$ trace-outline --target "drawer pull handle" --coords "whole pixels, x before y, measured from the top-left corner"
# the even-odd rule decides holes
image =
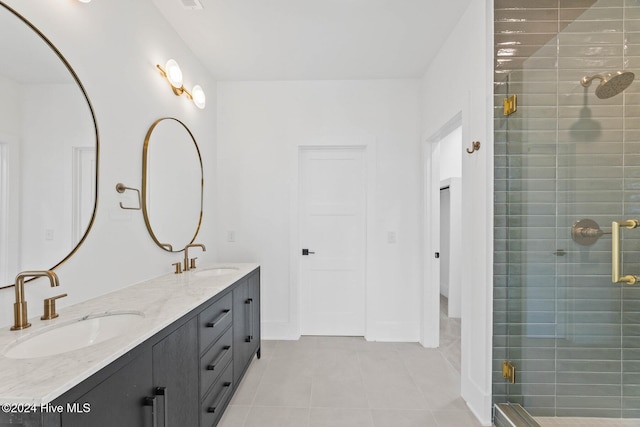
[[[158,396],[162,396],[163,400],[163,405],[164,423],[164,427],[169,427],[168,424],[168,394],[166,388],[167,387],[156,387],[155,391],[155,395]]]
[[[151,406],[152,416],[152,425],[153,427],[157,427],[157,414],[156,397],[154,396],[152,397],[145,397],[143,401],[144,406]]]
[[[210,328],[214,328],[228,316],[231,310],[228,309],[223,311],[218,317],[211,322],[208,322],[206,326]]]
[[[213,405],[213,406],[208,407],[207,412],[211,413],[215,413],[218,408],[222,402],[224,402],[225,399],[231,388],[231,382],[225,382],[223,385],[223,389],[219,394],[216,400]]]
[[[207,366],[207,370],[213,371],[215,368],[221,361],[226,355],[231,348],[231,346],[224,346],[223,349],[213,362]]]
[[[246,304],[248,304],[249,316],[249,332],[247,336],[246,337],[245,342],[250,343],[253,341],[254,337],[254,310],[253,305],[254,303],[253,298],[249,298],[248,300],[247,298]]]

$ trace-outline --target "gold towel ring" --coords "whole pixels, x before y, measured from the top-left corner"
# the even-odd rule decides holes
[[[138,207],[125,207],[121,201],[119,205],[122,209],[129,210],[141,210],[141,203],[140,192],[138,189],[134,188],[128,187],[121,183],[116,184],[116,191],[119,193],[123,193],[127,190],[135,191],[137,194],[138,203]]]

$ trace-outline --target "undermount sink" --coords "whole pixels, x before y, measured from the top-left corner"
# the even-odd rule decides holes
[[[195,272],[194,275],[200,277],[210,277],[221,276],[234,273],[238,271],[238,268],[234,267],[221,267],[217,268],[211,268],[200,270]]]
[[[133,311],[110,312],[86,316],[41,332],[36,332],[21,339],[12,345],[5,351],[4,356],[13,359],[27,359],[51,356],[76,350],[94,345],[116,337],[128,331],[144,318],[144,313]]]

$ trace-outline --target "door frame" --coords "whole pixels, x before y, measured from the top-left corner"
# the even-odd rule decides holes
[[[420,341],[424,347],[438,348],[440,339],[440,263],[434,254],[440,250],[440,143],[443,138],[462,125],[462,113],[458,112],[454,117],[450,119],[433,134],[423,140],[424,204],[423,208],[424,212],[423,240],[424,256],[423,263],[425,270],[422,297],[422,305],[421,316],[422,322]]]
[[[291,183],[290,224],[290,269],[289,316],[287,320],[291,329],[283,334],[295,340],[300,338],[301,334],[300,309],[302,303],[300,284],[300,221],[299,214],[300,167],[299,156],[302,150],[317,149],[327,149],[356,148],[363,149],[365,157],[366,181],[365,236],[365,272],[364,276],[365,300],[365,339],[369,340],[372,334],[372,294],[370,286],[373,270],[372,243],[374,242],[376,221],[375,211],[377,149],[377,142],[375,137],[369,136],[335,136],[315,139],[300,143],[290,151],[292,168],[290,176],[294,177]]]

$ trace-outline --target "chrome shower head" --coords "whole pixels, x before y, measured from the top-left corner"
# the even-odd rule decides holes
[[[601,99],[606,99],[614,96],[625,90],[633,81],[635,77],[634,73],[627,71],[616,71],[616,72],[601,74],[597,74],[593,76],[584,76],[580,82],[584,87],[590,86],[592,80],[597,78],[602,80],[596,89],[596,96]]]

